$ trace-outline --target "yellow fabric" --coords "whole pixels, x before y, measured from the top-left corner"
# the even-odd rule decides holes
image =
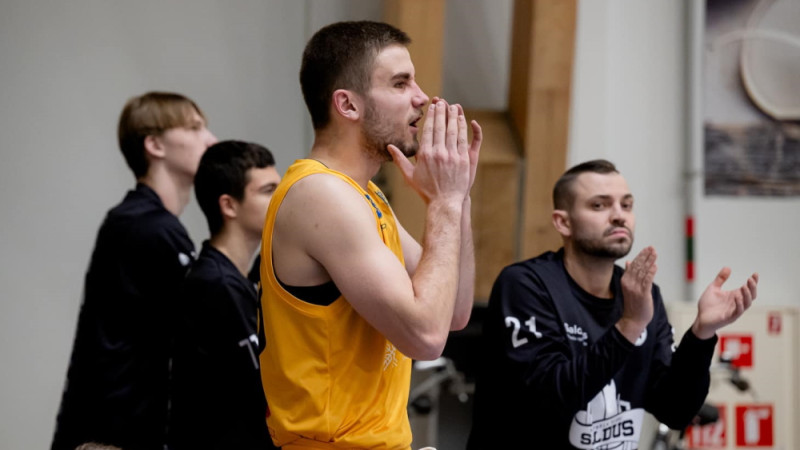
[[[406,449],[411,446],[411,432],[406,409],[410,382],[411,360],[400,352],[380,333],[355,312],[342,295],[329,306],[314,305],[297,299],[282,288],[276,278],[272,263],[272,237],[276,214],[286,194],[294,183],[310,174],[325,173],[339,177],[361,193],[375,212],[376,230],[393,253],[403,262],[402,249],[396,223],[391,210],[380,190],[370,181],[367,192],[344,174],[328,169],[316,160],[297,160],[288,170],[271,200],[263,233],[261,275],[263,292],[262,297],[266,346],[260,357],[262,380],[270,411],[267,421],[274,442],[285,449],[304,448],[361,448]]]

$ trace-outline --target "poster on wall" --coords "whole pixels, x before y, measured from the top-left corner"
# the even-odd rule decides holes
[[[800,196],[800,0],[707,0],[703,56],[704,188],[706,196]]]

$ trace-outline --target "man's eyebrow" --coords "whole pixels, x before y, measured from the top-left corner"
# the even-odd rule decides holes
[[[410,73],[406,72],[400,72],[402,73],[395,74],[391,79],[392,81],[399,80],[407,80],[411,79],[411,77]]]
[[[612,195],[606,194],[598,194],[589,198],[590,202],[592,200],[610,200],[613,198]],[[625,200],[633,199],[633,194],[629,193],[628,193],[624,195],[623,194],[622,199]]]

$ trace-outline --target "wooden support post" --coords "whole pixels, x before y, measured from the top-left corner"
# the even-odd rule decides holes
[[[514,9],[509,100],[509,110],[512,123],[522,142],[524,159],[520,258],[532,257],[544,251],[559,248],[561,242],[551,223],[552,200],[551,196],[553,184],[565,169],[568,144],[570,98],[577,10],[576,0],[516,0]]]
[[[488,300],[494,282],[502,268],[514,262],[517,253],[518,241],[521,159],[519,147],[509,122],[508,116],[505,112],[465,110],[467,117],[478,121],[481,125],[484,136],[476,179],[471,192],[472,202],[472,219],[476,266],[475,301],[484,302]]]

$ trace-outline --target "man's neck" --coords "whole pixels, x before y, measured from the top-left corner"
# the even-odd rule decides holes
[[[342,133],[335,136],[329,131],[317,133],[309,158],[317,160],[330,169],[343,173],[351,178],[365,190],[369,181],[377,174],[382,162],[375,154],[364,148],[360,138],[351,131],[349,136]]]
[[[255,254],[259,246],[260,238],[255,236],[249,237],[240,229],[229,226],[223,226],[222,230],[210,238],[210,244],[228,258],[245,278],[247,277]]]
[[[567,246],[564,250],[564,265],[569,275],[580,287],[593,296],[601,298],[612,298],[611,283],[614,267],[614,260],[609,258],[604,258],[596,257],[578,252]]]
[[[169,175],[163,170],[152,168],[146,175],[138,180],[141,183],[145,184],[156,192],[166,209],[176,216],[180,215],[189,201],[191,190],[191,181],[188,182]]]

